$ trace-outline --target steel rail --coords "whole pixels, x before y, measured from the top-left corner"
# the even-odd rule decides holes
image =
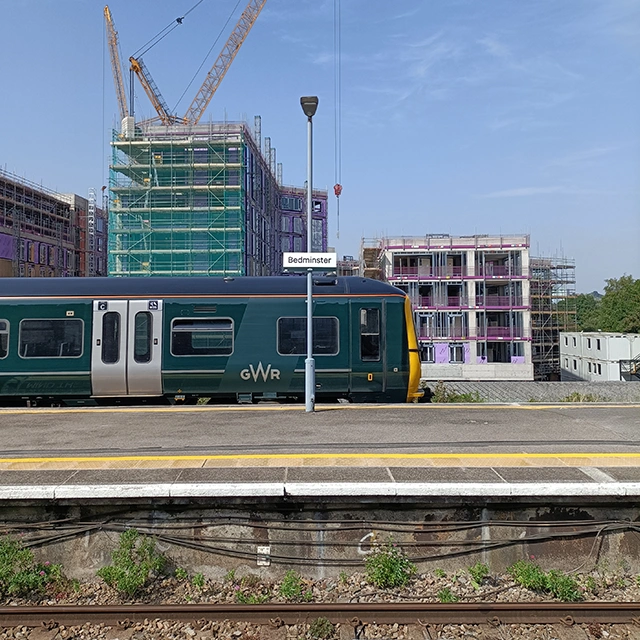
[[[451,604],[408,602],[395,603],[328,603],[286,604],[274,603],[255,605],[220,604],[156,605],[64,605],[42,606],[0,606],[0,625],[11,626],[18,624],[29,626],[57,624],[69,625],[90,623],[117,624],[124,621],[139,622],[145,619],[162,619],[180,621],[210,621],[233,620],[276,626],[303,623],[324,616],[334,623],[350,624],[355,627],[368,624],[489,624],[495,626],[502,624],[586,624],[594,622],[617,624],[640,624],[640,602],[522,603],[455,603]]]

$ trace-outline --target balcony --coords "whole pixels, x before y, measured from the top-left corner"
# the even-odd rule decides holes
[[[450,296],[443,298],[435,298],[432,296],[420,296],[417,302],[418,307],[431,308],[464,308],[468,307],[468,298],[465,296]]]
[[[435,267],[431,268],[427,267],[404,267],[394,266],[391,278],[420,280],[439,279],[459,279],[467,275],[467,269],[465,266]]]
[[[437,328],[421,327],[418,331],[418,338],[422,340],[443,339],[453,339],[458,340],[468,338],[468,330],[461,328],[450,328],[452,329]]]
[[[493,338],[504,339],[521,339],[527,337],[524,329],[520,327],[511,327],[492,326],[488,327],[478,327],[477,332],[477,337],[489,339]]]
[[[489,263],[482,265],[476,265],[476,275],[482,277],[488,278],[495,277],[518,277],[522,276],[522,271],[520,267],[515,265],[497,265]]]
[[[523,300],[521,296],[510,296],[490,295],[484,296],[480,295],[476,297],[476,307],[497,308],[506,308],[523,306]]]

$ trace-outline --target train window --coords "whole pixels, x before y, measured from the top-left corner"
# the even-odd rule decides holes
[[[380,309],[362,308],[360,311],[360,349],[362,361],[380,361]]]
[[[79,319],[26,319],[21,321],[19,333],[19,355],[24,358],[57,357],[80,357],[82,353],[83,331],[83,321]]]
[[[306,338],[307,322],[306,317],[284,317],[278,319],[277,351],[281,355],[305,355],[307,351],[307,342]],[[313,317],[313,355],[337,355],[339,351],[339,326],[337,317]]]
[[[171,353],[177,356],[200,355],[214,355],[223,356],[232,354],[234,347],[234,333],[233,320],[228,318],[182,318],[173,320],[171,339]]]
[[[108,312],[104,314],[102,322],[102,347],[101,358],[103,363],[108,364],[113,364],[118,362],[119,358],[120,334],[120,313],[116,312]]]
[[[8,353],[9,327],[8,321],[4,320],[0,320],[0,359],[5,358]]]
[[[152,314],[149,312],[138,312],[135,317],[134,352],[134,361],[138,363],[147,363],[151,361],[152,349]]]

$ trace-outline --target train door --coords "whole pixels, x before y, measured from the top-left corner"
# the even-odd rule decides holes
[[[161,364],[162,335],[162,301],[157,300],[113,301],[95,300],[93,306],[92,363],[92,392],[94,396],[103,397],[132,396],[162,396]]]
[[[129,305],[127,368],[128,394],[138,396],[162,396],[161,360],[162,348],[162,300],[131,300]]]
[[[385,393],[387,384],[386,377],[386,345],[384,329],[386,324],[385,312],[386,308],[384,302],[352,303],[352,312],[351,389],[352,393]]]
[[[92,395],[97,396],[123,396],[127,394],[126,366],[126,358],[128,307],[128,301],[108,301],[94,300],[93,305],[92,363],[91,368]]]

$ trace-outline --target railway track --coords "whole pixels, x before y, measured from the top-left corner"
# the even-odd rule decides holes
[[[400,603],[337,603],[244,605],[230,604],[156,605],[94,605],[16,606],[0,607],[0,626],[37,626],[97,624],[121,624],[126,621],[133,623],[156,619],[190,622],[227,620],[277,626],[309,622],[322,616],[334,623],[350,624],[355,627],[370,624],[489,624],[495,626],[502,624],[588,624],[592,623],[640,625],[640,602],[624,603],[601,602],[563,603],[463,603],[447,604],[404,602]]]

